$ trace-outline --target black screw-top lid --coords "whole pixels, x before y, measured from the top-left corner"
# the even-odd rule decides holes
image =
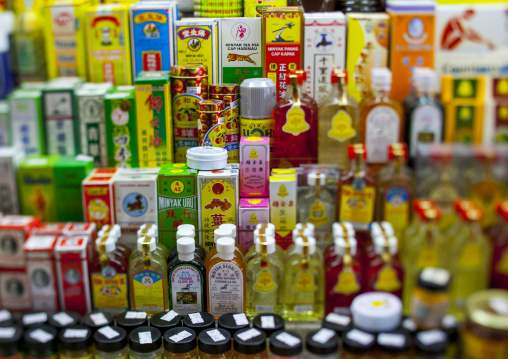
[[[49,318],[48,324],[58,329],[59,330],[79,324],[81,319],[80,315],[76,312],[60,312],[52,315]]]
[[[239,330],[235,333],[234,338],[234,349],[238,352],[242,354],[248,355],[252,355],[260,353],[266,350],[266,336],[264,332],[258,329],[254,328],[247,328]]]
[[[94,332],[98,329],[103,327],[105,326],[109,326],[113,325],[114,318],[112,314],[105,312],[94,312],[96,313],[91,313],[85,316],[82,321],[83,325],[84,325],[90,328]]]
[[[194,313],[184,316],[183,322],[183,326],[191,328],[195,331],[198,336],[203,330],[211,328],[215,328],[215,319],[213,315],[209,313],[205,312],[200,312],[198,313]],[[203,322],[195,322],[194,324],[191,318],[194,318],[194,314],[199,314]]]
[[[32,328],[39,327],[43,325],[47,325],[49,317],[48,317],[47,313],[43,312],[38,312],[36,313],[24,314],[21,318],[21,322],[24,328]]]
[[[298,355],[302,352],[303,348],[302,340],[301,336],[294,332],[281,330],[274,333],[270,336],[270,352],[280,356],[293,356]]]
[[[162,347],[162,337],[161,333],[157,328],[145,326],[141,326],[143,327],[138,327],[132,330],[129,335],[129,339],[130,349],[136,352],[141,353],[150,353],[155,351]],[[151,337],[151,343],[141,343],[140,340],[140,333],[146,333],[149,332]],[[141,334],[142,338],[144,334]]]
[[[97,350],[109,353],[122,350],[127,346],[128,342],[127,333],[123,328],[116,326],[107,326],[97,330],[94,334],[93,337],[95,344]],[[114,335],[116,331],[117,335]]]
[[[134,329],[144,326],[147,326],[148,324],[147,316],[145,312],[135,311],[126,311],[117,316],[116,321],[117,321],[117,325],[125,329],[129,333]]]
[[[429,330],[420,332],[416,336],[415,345],[417,352],[428,354],[436,355],[445,354],[448,343],[447,336],[445,332],[441,330]]]
[[[371,352],[374,348],[376,343],[376,339],[375,335],[357,329],[353,329],[344,333],[342,339],[344,349],[348,351],[360,354],[365,354]]]
[[[231,334],[232,338],[238,330],[246,328],[250,326],[249,320],[244,313],[228,313],[220,316],[218,320],[218,327],[226,330]]]
[[[198,347],[200,351],[206,354],[212,355],[223,354],[231,350],[231,336],[228,331],[220,328],[217,329],[213,328],[202,330],[198,337]]]
[[[13,356],[17,354],[20,350],[22,345],[23,339],[23,329],[18,326],[12,326],[8,327],[4,327],[0,328],[1,333],[2,331],[2,336],[0,336],[0,349],[5,356]]]
[[[444,330],[448,337],[448,341],[451,342],[456,342],[458,339],[459,334],[458,321],[456,317],[450,314],[448,314],[443,318],[442,323],[442,329]]]
[[[265,333],[267,337],[270,337],[273,333],[277,331],[284,330],[284,319],[279,315],[271,313],[264,314],[260,314],[253,318],[253,327],[261,330]],[[270,325],[268,326],[266,325],[267,321]],[[264,317],[273,317],[271,318],[262,318]],[[273,318],[273,326],[271,325]]]
[[[16,321],[12,313],[7,310],[0,310],[0,327],[10,326],[14,326],[16,323]]]
[[[409,333],[404,328],[400,328],[393,331],[388,332],[384,332],[378,333],[377,338],[377,344],[379,349],[384,352],[396,355],[405,353],[409,351],[411,343],[411,337]]]
[[[197,346],[196,334],[195,331],[189,328],[178,327],[167,330],[164,336],[164,347],[168,352],[178,354],[187,353],[195,349]]]
[[[416,335],[418,329],[417,325],[413,319],[409,318],[406,318],[402,320],[401,326],[406,332],[412,336]]]
[[[336,332],[327,328],[323,328],[319,330],[312,332],[307,335],[306,342],[306,347],[309,352],[320,355],[325,355],[332,354],[338,351],[339,345],[339,338]]]
[[[177,313],[173,311],[169,312],[162,312],[154,314],[150,319],[150,326],[154,327],[160,330],[163,336],[167,330],[178,327],[182,326],[181,322],[182,322],[181,316]],[[172,315],[176,314],[172,319],[170,319]],[[171,320],[165,320],[169,319]]]
[[[442,268],[428,267],[420,271],[418,275],[417,285],[420,287],[430,291],[439,292],[444,292],[448,291],[451,281],[451,273],[447,270]]]
[[[57,348],[58,333],[56,329],[50,326],[46,325],[41,325],[43,326],[27,329],[24,334],[24,339],[25,345],[28,351],[44,353],[52,352],[56,352]]]
[[[59,339],[60,345],[63,349],[70,350],[82,350],[89,347],[93,344],[93,334],[91,329],[85,326],[79,325],[75,325],[70,327],[62,329],[59,334]]]
[[[334,313],[330,313],[323,319],[322,326],[323,328],[327,328],[333,330],[337,333],[339,337],[345,332],[352,329],[352,319],[348,316],[340,314]]]

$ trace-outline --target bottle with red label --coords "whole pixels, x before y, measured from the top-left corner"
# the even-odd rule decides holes
[[[275,168],[284,168],[297,167],[301,164],[317,163],[318,111],[318,106],[316,101],[306,94],[305,88],[306,72],[302,70],[298,70],[290,72],[287,81],[287,92],[286,99],[279,102],[275,107],[273,111],[274,124],[272,166]]]
[[[490,279],[490,287],[508,290],[508,201],[503,201],[497,205],[497,211],[500,216],[498,223],[487,230],[487,235],[490,239],[493,249],[493,254]]]

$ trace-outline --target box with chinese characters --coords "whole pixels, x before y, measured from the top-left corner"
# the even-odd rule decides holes
[[[105,224],[114,224],[114,219],[115,213],[113,187],[114,180],[117,170],[107,173],[101,173],[101,169],[95,169],[88,177],[83,180],[82,185],[83,206],[85,221],[95,223],[99,231]]]
[[[278,245],[285,249],[292,243],[292,230],[295,228],[297,219],[296,205],[297,197],[297,180],[296,176],[292,176],[278,177],[270,176],[270,222],[274,224],[276,228],[276,240]]]
[[[270,145],[270,137],[242,137],[240,143],[240,181],[241,185],[240,194],[242,198],[247,197],[255,197],[259,198],[268,197],[269,193]]]
[[[239,205],[239,244],[243,246],[247,251],[253,244],[253,232],[255,229],[257,224],[262,223],[270,223],[270,202],[268,198],[241,198]]]

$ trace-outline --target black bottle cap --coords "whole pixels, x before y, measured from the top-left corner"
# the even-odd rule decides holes
[[[83,325],[84,325],[90,328],[94,332],[98,329],[105,326],[109,326],[113,325],[114,318],[112,314],[105,312],[94,312],[96,313],[91,313],[85,316],[82,321]]]
[[[411,343],[411,337],[409,333],[404,329],[400,328],[393,331],[388,332],[384,332],[378,333],[377,338],[377,343],[378,347],[382,352],[391,354],[396,355],[405,353],[409,351]]]
[[[234,343],[233,343],[235,351],[245,355],[254,355],[262,352],[266,350],[266,336],[264,332],[258,329],[254,328],[244,328],[236,332],[234,336]]]
[[[21,318],[21,322],[25,329],[28,328],[32,328],[39,327],[43,325],[47,325],[48,323],[49,318],[47,313],[43,312],[35,312],[37,313],[24,314]]]
[[[351,329],[352,329],[352,321],[351,317],[344,315],[336,313],[330,313],[323,319],[322,326],[323,328],[327,328],[333,330],[337,333],[340,338],[343,333]]]
[[[10,326],[14,326],[16,323],[16,321],[14,317],[10,311],[6,310],[0,310],[0,327]]]
[[[203,330],[211,328],[215,328],[215,319],[213,315],[209,313],[205,312],[198,312],[198,313],[194,313],[186,315],[183,320],[183,326],[191,328],[195,331],[198,336]],[[195,315],[199,314],[199,316]]]
[[[417,333],[415,343],[416,350],[420,353],[436,355],[445,354],[448,343],[447,336],[445,332],[441,330],[429,330]]]
[[[447,270],[442,268],[428,267],[420,271],[418,276],[417,285],[422,288],[430,291],[439,292],[444,292],[448,291],[451,281],[451,273]]]
[[[375,335],[356,329],[352,329],[352,330],[345,332],[342,339],[344,349],[350,352],[361,354],[366,354],[370,352],[374,349],[376,343],[376,339]]]
[[[62,329],[59,334],[59,341],[60,345],[63,349],[72,350],[82,350],[89,347],[93,345],[93,334],[91,329],[85,326],[79,325],[75,325],[70,327]]]
[[[123,349],[127,346],[128,342],[127,333],[123,328],[116,326],[107,326],[97,330],[94,334],[93,337],[95,343],[96,349],[107,353],[112,352],[119,351]],[[117,335],[114,335],[116,331]]]
[[[269,313],[264,314],[260,314],[253,318],[253,327],[261,330],[265,333],[267,337],[270,337],[273,333],[277,331],[284,330],[284,319],[280,315]]]
[[[290,356],[295,356],[301,353],[303,348],[301,336],[296,333],[291,331],[286,331],[282,330],[274,333],[270,336],[270,352],[283,357]]]
[[[413,319],[409,318],[406,318],[402,320],[401,326],[406,332],[412,336],[416,335],[418,329],[417,325]]]
[[[117,319],[117,325],[125,329],[129,333],[134,329],[144,326],[148,325],[147,315],[146,312],[134,311],[126,311],[117,316],[116,321]]]
[[[195,331],[189,328],[178,327],[176,328],[172,328],[166,331],[164,335],[164,347],[168,352],[178,354],[187,353],[195,349],[197,346],[196,334]]]
[[[13,356],[17,354],[21,349],[23,341],[23,329],[18,326],[11,326],[9,327],[4,327],[0,328],[2,334],[0,337],[0,349],[5,356]]]
[[[339,345],[339,338],[336,332],[330,329],[326,328],[322,328],[321,330],[315,331],[308,334],[306,340],[306,347],[309,352],[319,355],[327,355],[332,354],[338,351]]]
[[[443,317],[442,324],[442,329],[444,330],[448,337],[448,342],[453,343],[457,341],[459,336],[459,324],[457,319],[454,315],[448,314]]]
[[[228,331],[220,328],[217,329],[213,328],[202,330],[198,337],[198,346],[200,351],[206,354],[213,355],[222,354],[228,352],[231,348],[231,336]]]
[[[43,326],[27,329],[24,334],[24,339],[27,350],[33,352],[47,353],[49,352],[54,353],[57,349],[57,345],[58,333],[56,329],[50,326],[46,325],[41,325]]]
[[[136,352],[141,353],[150,353],[155,351],[159,349],[162,345],[162,337],[161,333],[157,328],[145,326],[141,326],[134,329],[130,332],[129,337],[130,349]],[[140,342],[146,337],[151,338],[149,342]],[[149,331],[149,335],[147,334]]]
[[[81,316],[76,312],[61,312],[51,315],[49,318],[48,324],[54,327],[58,330],[80,324]]]
[[[249,320],[244,313],[228,313],[220,316],[218,320],[218,327],[227,330],[233,338],[238,330],[246,328],[250,326]]]
[[[154,314],[150,319],[150,326],[154,327],[160,330],[163,336],[167,330],[178,327],[182,327],[182,320],[181,316],[177,313],[173,311],[169,312],[162,312]],[[173,318],[173,314],[177,314],[174,316]]]

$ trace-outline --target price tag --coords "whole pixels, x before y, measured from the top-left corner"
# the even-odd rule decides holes
[[[88,329],[66,329],[63,335],[64,338],[79,338],[77,339],[85,338],[88,334]]]
[[[171,340],[177,343],[183,340],[188,337],[192,336],[192,334],[187,331],[183,330],[181,332],[170,337],[168,338]]]
[[[347,333],[346,337],[351,340],[364,345],[370,345],[374,340],[374,336],[368,333],[355,329],[354,329]]]
[[[314,341],[322,344],[326,344],[331,338],[335,336],[335,331],[325,328],[323,328],[313,335],[312,340],[314,340]]]
[[[109,339],[115,338],[116,337],[120,335],[118,332],[109,326],[106,326],[100,329],[97,331]]]
[[[12,338],[14,335],[16,331],[16,329],[12,327],[7,327],[3,328],[0,328],[0,338]]]
[[[261,332],[258,330],[254,328],[253,328],[238,334],[237,333],[237,337],[244,341],[247,341],[251,339],[261,335]]]
[[[275,318],[272,316],[262,316],[261,319],[261,327],[264,329],[271,329],[275,328]]]
[[[301,341],[299,338],[292,335],[286,332],[284,332],[279,334],[274,338],[285,344],[291,347],[293,347],[298,345],[302,342]]]
[[[104,314],[102,313],[93,313],[95,314],[90,314],[90,318],[95,325],[98,326],[104,325],[108,323],[108,321]]]
[[[145,319],[147,315],[147,313],[146,312],[128,311],[126,314],[125,318],[128,319]]]
[[[61,312],[54,315],[53,316],[53,320],[54,320],[60,324],[62,326],[66,326],[74,322],[73,318],[71,316],[64,312]]]
[[[26,325],[30,325],[36,323],[41,323],[47,321],[47,314],[45,313],[36,313],[34,314],[28,314],[23,316],[23,324]]]
[[[174,318],[179,316],[179,314],[173,310],[170,311],[160,318],[162,320],[167,321],[169,322],[173,320]]]
[[[330,313],[326,316],[325,320],[331,323],[337,324],[342,326],[346,326],[350,324],[351,320],[351,318],[347,316],[342,315],[335,313]]]
[[[195,324],[204,323],[204,321],[200,313],[192,313],[188,315],[192,323]]]
[[[42,329],[37,329],[31,332],[30,332],[29,336],[33,339],[41,343],[45,343],[53,339],[54,337],[54,335],[45,331]]]
[[[233,314],[233,317],[235,322],[237,326],[240,326],[249,325],[249,321],[245,314],[243,313],[239,314]]]
[[[10,312],[6,310],[0,310],[0,321],[4,321],[9,320],[13,317],[12,316]]]
[[[147,332],[140,332],[139,334],[139,338],[140,344],[151,344],[152,342],[151,332],[149,331]]]
[[[429,331],[424,331],[417,334],[417,337],[420,342],[425,345],[432,345],[446,341],[446,335],[443,331],[439,330],[427,330]]]
[[[217,342],[226,340],[226,338],[218,329],[214,329],[214,330],[207,331],[207,333],[214,342]]]
[[[401,334],[385,333],[379,333],[377,341],[379,345],[381,345],[393,347],[397,348],[401,348],[405,345],[406,341],[406,337],[405,336]]]

